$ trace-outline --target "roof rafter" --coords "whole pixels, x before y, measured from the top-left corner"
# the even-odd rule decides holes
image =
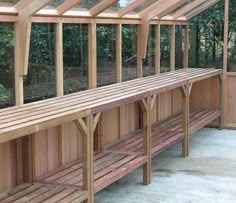
[[[56,9],[59,15],[61,15],[65,13],[65,12],[69,10],[77,4],[81,2],[81,0],[66,0],[66,1],[57,7]]]
[[[104,0],[100,2],[91,8],[89,11],[91,15],[92,17],[93,15],[93,17],[98,15],[111,6],[115,3],[119,1],[120,0]]]
[[[119,10],[117,13],[119,17],[122,17],[130,12],[134,9],[138,7],[138,6],[144,2],[146,1],[144,0],[136,0],[134,1],[125,7]]]
[[[20,1],[13,6],[15,7],[17,11],[20,11],[21,10],[32,2],[32,0],[22,0]]]
[[[193,10],[187,14],[186,15],[186,19],[188,20],[192,18],[200,13],[201,13],[206,10],[210,7],[219,2],[221,0],[210,0],[206,2]]]
[[[173,14],[172,13],[172,17],[174,20],[180,17],[189,12],[193,9],[205,2],[207,1],[205,0],[196,0],[188,4],[182,8],[178,10]]]
[[[186,3],[187,0],[160,0],[158,1],[147,8],[142,12],[140,13],[140,17],[144,19],[150,20],[156,16],[158,16],[158,18],[160,18],[164,16],[170,12],[174,10],[185,3]]]
[[[188,1],[186,0],[176,0],[175,2],[172,0],[173,1],[169,1],[168,7],[164,7],[164,4],[163,7],[161,5],[161,9],[160,7],[158,14],[157,12],[157,17],[160,19],[166,15],[173,11],[179,7],[183,5]]]

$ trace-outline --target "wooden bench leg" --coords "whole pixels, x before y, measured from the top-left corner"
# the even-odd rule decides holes
[[[143,181],[144,185],[147,185],[151,183],[151,161],[152,157],[151,152],[151,115],[151,97],[149,97],[147,98],[142,100],[141,105],[143,112],[143,120],[144,136],[144,140],[143,138],[144,144],[144,155],[148,156],[147,157],[147,162],[144,164],[143,169]]]
[[[189,156],[189,107],[189,101],[190,93],[191,89],[189,84],[186,85],[186,86],[182,88],[183,104],[183,130],[184,138],[182,142],[182,156],[185,157]]]
[[[82,135],[82,151],[83,171],[83,190],[84,190],[88,192],[88,196],[87,200],[84,201],[84,203],[93,203],[94,201],[94,187],[93,174],[94,146],[94,119],[92,114],[84,119],[79,119],[74,121],[77,127],[80,131]]]
[[[224,117],[224,93],[223,89],[224,91],[223,75],[221,74],[219,77],[219,106],[221,113],[221,115],[219,119],[219,129],[221,130],[223,129]]]

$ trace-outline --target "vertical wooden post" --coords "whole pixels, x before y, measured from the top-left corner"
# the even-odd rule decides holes
[[[175,69],[175,25],[171,25],[171,46],[170,61],[170,65],[171,71],[174,71]]]
[[[219,108],[221,112],[221,115],[219,119],[219,129],[223,129],[223,121],[224,123],[223,118],[223,106],[224,98],[223,83],[223,75],[220,75],[219,78]]]
[[[175,69],[175,42],[176,44],[175,35],[175,25],[171,25],[171,38],[170,36],[171,42],[170,58],[170,67],[171,71],[174,71]],[[171,112],[173,116],[174,110],[174,90],[172,90],[171,93]]]
[[[156,37],[155,52],[155,74],[160,74],[161,71],[160,70],[161,66],[160,68],[160,53],[161,55],[160,50],[160,28],[161,30],[160,25],[161,24],[157,24],[156,27]]]
[[[190,85],[188,84],[183,88],[184,90],[182,91],[183,99],[183,126],[184,138],[182,142],[182,155],[183,157],[187,157],[189,154],[189,108],[190,90]]]
[[[223,108],[222,110],[223,122],[223,126],[225,122],[225,118],[227,117],[227,112],[225,111],[226,107],[226,101],[227,95],[226,90],[227,78],[228,60],[228,33],[229,27],[228,23],[229,19],[229,0],[225,0],[225,6],[224,23],[224,42],[223,59],[223,93],[223,97],[222,104]]]
[[[64,94],[64,83],[63,70],[64,72],[63,65],[64,65],[63,62],[63,23],[56,23],[58,24],[55,24],[56,44],[55,42],[56,48],[56,63],[56,92],[57,96],[63,96]],[[60,151],[60,163],[64,163],[64,148],[63,129],[63,125],[59,125],[58,128]]]
[[[56,84],[57,96],[62,96],[64,95],[63,80],[63,24],[61,23],[57,23],[56,25],[55,23],[56,41]]]
[[[94,23],[92,23],[88,25],[88,51],[89,57],[88,55],[89,63],[89,72],[88,70],[89,78],[89,89],[96,88],[97,86],[97,51],[96,28],[96,24]]]
[[[137,78],[141,78],[143,75],[143,69],[142,71],[143,67],[142,60],[141,45],[141,40],[143,40],[142,37],[142,26],[140,25],[138,25],[138,35],[137,39],[138,37],[137,42]]]
[[[151,161],[152,157],[151,148],[152,150],[151,143],[151,105],[151,97],[149,97],[144,101],[143,102],[145,103],[143,109],[143,119],[144,137],[144,155],[148,156],[147,157],[147,162],[143,167],[143,181],[145,185],[147,185],[151,183]]]
[[[161,72],[161,49],[160,45],[161,41],[161,26],[162,25],[158,24],[156,26],[156,33],[155,38],[156,36],[155,52],[155,74],[160,74]],[[157,101],[156,99],[157,109],[157,121],[161,120],[160,119],[160,95],[157,95]]]
[[[93,149],[94,143],[93,126],[93,115],[91,115],[87,117],[86,116],[87,133],[82,136],[82,148],[83,156],[82,154],[83,160],[83,189],[86,191],[88,191],[88,199],[84,202],[89,203],[93,203],[94,201],[94,190],[93,171]]]
[[[188,68],[188,63],[189,57],[188,52],[189,54],[189,25],[182,26],[184,27],[184,47],[183,58],[184,56],[183,61],[183,68]]]
[[[122,82],[122,26],[123,25],[120,24],[116,25],[116,82]]]
[[[20,106],[24,104],[24,100],[23,81],[23,75],[21,75],[21,69],[23,69],[23,67],[21,67],[21,52],[20,39],[21,28],[19,24],[20,23],[15,23],[14,31],[15,35],[15,104],[16,106]],[[17,179],[15,184],[21,184],[23,181],[22,161],[22,141],[20,138],[15,141],[12,141],[11,144],[11,148],[14,147],[16,147],[17,167]],[[14,143],[12,142],[16,142],[16,146]]]

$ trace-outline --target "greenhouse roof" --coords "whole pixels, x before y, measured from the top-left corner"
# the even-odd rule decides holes
[[[102,22],[108,19],[117,20],[143,20],[148,21],[152,20],[175,21],[187,21],[201,12],[220,1],[218,0],[39,0],[0,0],[0,21],[5,21],[16,22],[18,16],[31,16],[33,22],[54,22],[58,20],[58,17],[65,19],[70,18],[70,23],[71,22],[83,22],[83,20],[96,18]],[[75,21],[71,20],[71,19],[78,19]]]

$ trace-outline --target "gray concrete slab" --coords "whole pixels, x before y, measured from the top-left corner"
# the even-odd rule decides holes
[[[201,202],[214,203],[236,203],[236,131],[229,130],[207,129],[203,129],[191,137],[190,142],[190,156],[187,158],[181,158],[181,145],[179,144],[164,152],[153,159],[152,168],[152,184],[147,186],[142,185],[142,170],[141,167],[130,174],[99,193],[95,197],[95,203],[155,203],[159,202],[172,203],[172,202],[179,203]]]

